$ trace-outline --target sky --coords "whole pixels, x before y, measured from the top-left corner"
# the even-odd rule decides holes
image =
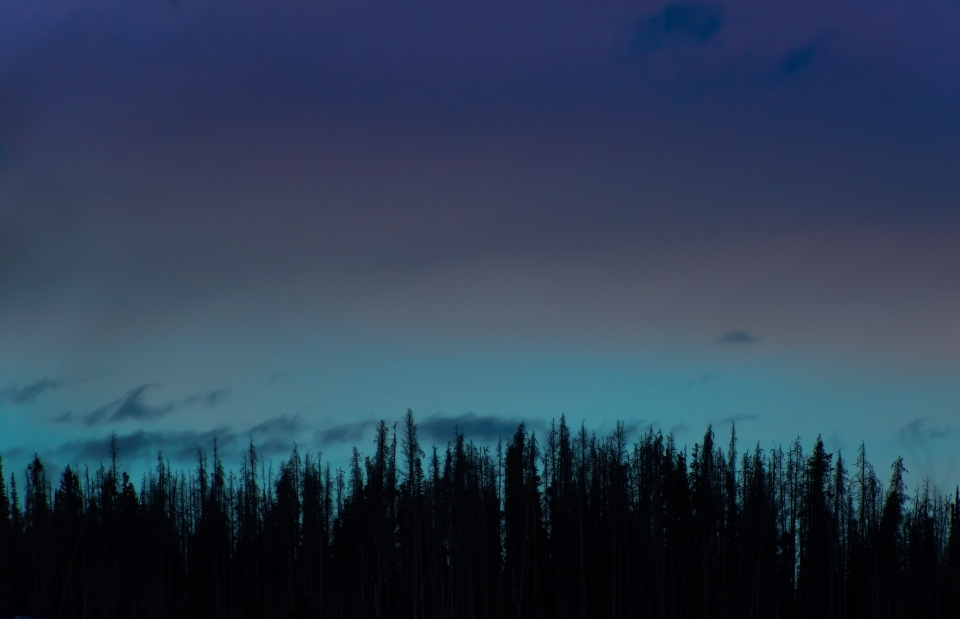
[[[114,431],[122,464],[139,471],[163,455],[186,467],[216,438],[229,467],[252,438],[268,459],[284,459],[295,444],[340,465],[353,446],[370,454],[375,420],[394,422],[410,407],[426,443],[443,447],[457,428],[480,443],[493,444],[523,421],[541,437],[561,415],[604,436],[621,419],[633,437],[651,425],[691,449],[710,424],[724,440],[735,422],[741,449],[800,441],[809,449],[817,436],[852,463],[861,441],[882,479],[896,455],[903,455],[912,486],[927,478],[945,490],[960,483],[960,53],[958,0],[647,2],[364,0],[346,3],[323,0],[7,0],[0,5],[0,449],[6,472],[21,471],[35,452],[52,467],[105,461]]]

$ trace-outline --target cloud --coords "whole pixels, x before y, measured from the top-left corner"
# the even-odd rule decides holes
[[[741,423],[742,422],[749,422],[756,421],[760,418],[755,414],[737,414],[718,419],[715,417],[709,420],[710,425],[716,428],[722,428]]]
[[[289,437],[274,437],[255,444],[256,450],[261,456],[266,455],[289,455],[295,446],[295,441]]]
[[[481,416],[471,413],[454,416],[443,415],[438,413],[426,419],[419,424],[419,429],[423,436],[439,441],[446,441],[452,438],[458,429],[468,439],[476,439],[482,441],[493,441],[513,435],[522,420],[511,418],[504,418],[493,416]]]
[[[453,438],[457,430],[468,438],[484,442],[494,442],[501,438],[512,436],[521,422],[519,419],[477,415],[473,413],[452,416],[438,413],[418,422],[418,430],[422,438],[443,443]],[[372,437],[372,431],[378,421],[370,420],[340,424],[324,429],[318,430],[315,434],[315,440],[322,445],[356,443]],[[529,430],[532,424],[527,424]]]
[[[898,432],[900,440],[907,443],[925,444],[928,440],[934,440],[946,437],[954,433],[954,429],[950,427],[933,427],[929,425],[929,418],[923,417],[912,421],[900,428]]]
[[[117,454],[119,458],[131,460],[149,458],[160,452],[174,460],[188,460],[194,457],[198,448],[212,447],[215,437],[219,448],[229,448],[238,443],[238,436],[227,427],[218,427],[204,432],[188,431],[174,432],[137,430],[131,433],[116,435]],[[84,461],[101,462],[110,459],[111,437],[70,441],[61,445],[58,451],[69,458]]]
[[[919,461],[920,469],[915,472],[937,484],[943,484],[948,483],[953,474],[956,458],[954,457],[945,462],[940,460],[939,464],[944,467],[941,475],[938,475],[938,458],[934,454],[932,442],[949,437],[956,436],[957,429],[949,426],[937,426],[931,424],[929,418],[921,417],[910,422],[899,428],[898,432],[900,443],[906,451]]]
[[[726,345],[746,345],[755,343],[764,337],[761,335],[753,335],[745,330],[731,330],[722,335],[715,340],[717,344]]]
[[[665,6],[661,11],[642,20],[632,44],[634,50],[640,52],[651,52],[676,42],[687,42],[697,44],[703,44],[714,38],[719,31],[723,22],[722,7],[714,4],[684,3],[673,3]]]
[[[217,406],[224,398],[226,390],[222,389],[195,394],[182,399],[169,401],[159,405],[151,405],[145,402],[144,395],[147,390],[163,387],[155,383],[148,383],[132,389],[123,397],[108,403],[83,416],[83,421],[88,425],[94,425],[103,422],[121,422],[129,420],[137,420],[142,421],[156,419],[183,408],[199,405],[210,407]],[[76,418],[72,413],[65,413],[54,420],[61,423],[72,421]]]
[[[47,391],[54,390],[62,385],[62,381],[44,378],[36,382],[20,387],[13,385],[7,387],[0,391],[0,397],[15,405],[19,405],[30,404],[39,396]]]
[[[159,452],[174,461],[191,461],[196,457],[197,449],[212,450],[215,438],[220,451],[226,453],[245,446],[251,435],[273,432],[278,433],[301,425],[296,417],[281,416],[261,423],[243,432],[237,432],[228,426],[220,426],[204,431],[156,431],[138,430],[125,434],[116,434],[117,456],[127,460],[140,460],[152,458]],[[72,460],[102,462],[110,458],[111,436],[71,441],[61,444],[57,451]],[[271,437],[261,442],[253,441],[257,450],[261,455],[288,454],[294,445],[294,439],[288,435]]]
[[[9,458],[13,458],[25,456],[28,452],[27,448],[20,446],[14,446],[16,447],[8,448],[2,453]]]
[[[176,407],[172,402],[159,406],[149,406],[144,402],[143,395],[146,390],[152,388],[161,388],[159,384],[149,383],[129,390],[124,397],[106,404],[85,415],[83,419],[87,425],[94,425],[103,421],[111,422],[122,421],[130,419],[139,420],[146,420],[161,417],[172,411]]]
[[[112,421],[121,421],[127,419],[139,420],[148,419],[164,416],[176,408],[176,403],[170,402],[160,406],[150,406],[144,403],[143,398],[143,394],[146,389],[160,386],[155,384],[147,384],[139,387],[128,392],[126,396],[116,408],[109,420]]]
[[[628,437],[632,437],[642,433],[641,432],[659,425],[658,421],[649,422],[644,419],[634,419],[634,420],[623,422],[624,434]]]
[[[812,62],[816,48],[815,44],[808,46],[793,50],[786,55],[782,61],[780,71],[786,75],[791,75],[797,73]]]
[[[251,435],[275,435],[279,434],[291,437],[305,427],[298,413],[292,416],[283,415],[266,420],[248,430]]]
[[[779,68],[779,74],[786,76],[791,76],[798,73],[814,62],[817,56],[820,55],[825,44],[830,37],[830,33],[822,33],[807,44],[793,49],[783,56]]]
[[[732,424],[739,423],[745,421],[756,421],[759,417],[755,414],[741,414],[737,415],[734,415],[720,419],[719,424]]]
[[[223,400],[226,395],[226,389],[218,389],[199,396],[199,400],[202,405],[209,407],[214,407],[222,403]]]
[[[823,439],[825,443],[840,452],[847,446],[847,442],[841,433],[839,428],[835,428],[828,436]]]
[[[364,438],[369,430],[375,426],[376,421],[372,420],[363,421],[336,425],[323,430],[318,430],[315,436],[318,443],[325,445],[356,442]]]

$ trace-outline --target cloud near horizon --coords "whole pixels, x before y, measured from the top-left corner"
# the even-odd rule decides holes
[[[117,434],[115,438],[118,459],[140,460],[161,454],[175,461],[187,461],[195,457],[199,449],[211,449],[215,439],[219,449],[228,449],[238,444],[238,435],[225,425],[208,431],[156,431],[138,430],[125,434]],[[112,436],[71,441],[61,444],[57,450],[59,457],[72,461],[104,462],[111,457]]]
[[[176,461],[185,462],[195,458],[199,450],[211,452],[215,441],[221,453],[238,453],[252,440],[258,453],[265,456],[289,454],[296,442],[296,434],[306,425],[296,416],[281,415],[261,422],[244,431],[237,431],[227,425],[221,425],[208,430],[159,430],[155,431],[140,429],[131,432],[115,435],[118,457],[130,460],[141,460],[152,457],[159,453]],[[59,458],[69,461],[103,461],[110,457],[111,436],[69,441],[61,444],[56,451]]]
[[[440,442],[445,442],[454,438],[456,432],[463,434],[467,440],[475,439],[484,442],[493,442],[500,439],[509,439],[516,431],[522,420],[510,417],[501,417],[489,415],[480,415],[471,412],[460,415],[448,415],[440,413],[429,416],[418,424],[420,431],[424,437]]]
[[[747,345],[755,343],[762,339],[764,335],[754,335],[745,330],[735,329],[737,330],[731,330],[716,339],[716,343],[722,345]]]
[[[144,397],[145,391],[164,388],[159,383],[147,383],[128,391],[123,397],[103,405],[92,411],[79,417],[71,412],[65,412],[54,419],[59,423],[66,423],[81,421],[89,426],[105,423],[111,423],[131,421],[149,421],[158,419],[176,411],[193,406],[215,407],[221,404],[227,392],[223,389],[201,392],[180,399],[172,400],[156,405],[147,404]]]
[[[324,429],[318,430],[315,435],[315,440],[322,446],[341,444],[355,443],[365,438],[372,436],[371,432],[378,422],[372,419],[362,420],[363,421],[336,424]]]
[[[283,435],[294,436],[308,426],[301,417],[299,412],[291,416],[283,415],[268,419],[252,427],[247,431],[252,435]]]
[[[936,440],[950,436],[956,432],[954,428],[947,426],[942,426],[934,425],[928,417],[922,417],[913,420],[901,427],[898,431],[898,435],[901,441],[909,443],[924,444],[928,441],[932,440]]]
[[[740,422],[749,421],[756,421],[760,418],[755,414],[738,414],[725,417],[719,420],[719,424],[730,425],[736,424]]]
[[[454,439],[457,432],[464,435],[467,440],[474,440],[487,443],[511,437],[521,422],[518,418],[489,415],[478,415],[472,412],[459,415],[451,415],[437,413],[416,421],[421,440],[443,444]],[[326,446],[362,443],[366,439],[372,439],[378,420],[368,419],[354,422],[336,424],[324,429],[316,430],[315,439],[320,445]],[[541,423],[526,424],[529,431],[532,426],[538,429]],[[388,426],[393,427],[392,421]]]
[[[0,399],[4,399],[14,405],[23,405],[32,403],[42,394],[48,391],[54,390],[58,388],[63,384],[63,380],[52,380],[48,378],[44,378],[32,383],[20,387],[17,385],[11,385],[0,391]]]

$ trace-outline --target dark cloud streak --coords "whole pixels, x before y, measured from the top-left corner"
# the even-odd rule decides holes
[[[161,452],[166,456],[178,461],[188,461],[194,458],[198,449],[212,447],[215,437],[219,448],[229,449],[237,444],[238,436],[227,427],[223,426],[204,432],[187,431],[177,432],[169,432],[138,430],[131,433],[115,435],[118,457],[131,460],[147,459]],[[57,451],[66,458],[92,462],[105,461],[110,458],[111,436],[103,438],[86,439],[73,441],[62,444]]]
[[[349,443],[355,443],[367,437],[368,432],[376,425],[376,421],[372,420],[365,420],[357,422],[338,424],[328,428],[316,431],[315,439],[322,446]]]
[[[482,416],[472,413],[452,416],[441,414],[432,415],[419,423],[419,428],[424,437],[442,442],[450,440],[458,430],[468,439],[476,439],[483,442],[490,442],[512,436],[521,422],[521,419],[499,417],[490,415]]]
[[[950,427],[942,427],[932,426],[929,419],[925,417],[921,417],[913,420],[901,427],[898,431],[899,439],[904,442],[924,445],[931,440],[935,440],[947,437],[953,434],[956,431]]]
[[[521,419],[469,413],[458,415],[449,415],[437,413],[417,422],[420,434],[423,439],[440,443],[444,443],[454,438],[457,431],[469,439],[487,443],[512,436],[521,422]],[[322,445],[347,444],[358,443],[372,437],[377,421],[371,419],[355,422],[339,424],[315,432],[315,440]],[[535,424],[527,424],[528,430]]]
[[[143,394],[148,388],[161,387],[156,384],[147,384],[131,390],[115,409],[108,421],[114,422],[128,420],[147,420],[162,417],[174,410],[177,405],[173,402],[169,402],[159,406],[150,406],[144,403]],[[100,420],[95,418],[94,422]]]
[[[727,425],[731,425],[742,422],[747,421],[754,421],[758,420],[758,416],[755,414],[739,414],[723,418],[719,420],[719,424]]]
[[[825,45],[831,35],[825,33],[818,36],[808,44],[790,50],[783,58],[780,64],[780,73],[785,76],[791,76],[802,71],[812,64],[822,52]]]
[[[296,434],[304,426],[297,417],[280,416],[265,421],[239,433],[224,424],[205,431],[152,431],[140,429],[124,434],[116,434],[118,457],[132,460],[142,460],[151,458],[160,452],[174,460],[184,462],[194,460],[198,449],[211,450],[216,439],[218,449],[225,453],[243,448],[252,437],[258,452],[266,456],[287,454],[293,448]],[[71,441],[61,444],[57,452],[68,459],[93,462],[104,461],[110,457],[111,436],[94,438]],[[256,436],[260,436],[262,440],[257,441]]]
[[[279,434],[290,435],[294,435],[306,427],[306,426],[298,414],[291,416],[283,415],[266,420],[251,428],[248,432],[252,435],[274,435]]]
[[[723,26],[723,7],[717,4],[681,3],[667,4],[660,12],[643,19],[634,38],[632,47],[637,52],[651,52],[672,44],[680,42],[703,44],[714,38]]]
[[[763,335],[753,335],[745,330],[732,330],[715,339],[716,343],[722,345],[748,345],[756,343],[763,338]]]
[[[107,403],[82,417],[83,422],[90,426],[102,423],[134,421],[148,421],[158,419],[176,411],[195,406],[214,407],[220,404],[225,396],[227,390],[221,389],[192,395],[182,399],[168,401],[158,405],[151,405],[145,402],[144,394],[147,390],[163,388],[157,383],[148,383],[130,390],[121,398]],[[74,421],[77,417],[72,413],[65,413],[54,420],[60,423]]]
[[[54,390],[60,387],[63,381],[59,380],[52,380],[48,378],[44,378],[32,383],[19,387],[16,385],[11,385],[0,391],[0,397],[14,405],[23,405],[32,403],[42,394],[48,391]]]

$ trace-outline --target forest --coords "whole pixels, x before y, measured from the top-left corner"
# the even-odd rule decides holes
[[[369,457],[355,449],[347,467],[334,469],[318,455],[297,450],[275,467],[265,462],[251,441],[236,472],[226,468],[216,447],[208,454],[198,449],[196,468],[175,471],[161,453],[137,486],[118,464],[118,453],[94,470],[68,467],[55,477],[36,455],[21,476],[0,474],[0,617],[103,618],[549,618],[960,618],[960,517],[957,491],[944,495],[927,483],[908,490],[902,458],[894,462],[888,475],[876,473],[862,445],[852,461],[826,451],[820,438],[807,453],[797,440],[786,448],[738,450],[735,428],[721,441],[710,428],[689,452],[650,427],[631,445],[622,423],[606,438],[560,419],[540,438],[520,424],[513,436],[495,445],[478,445],[457,431],[445,448],[422,450],[412,411],[397,424],[378,423]]]

